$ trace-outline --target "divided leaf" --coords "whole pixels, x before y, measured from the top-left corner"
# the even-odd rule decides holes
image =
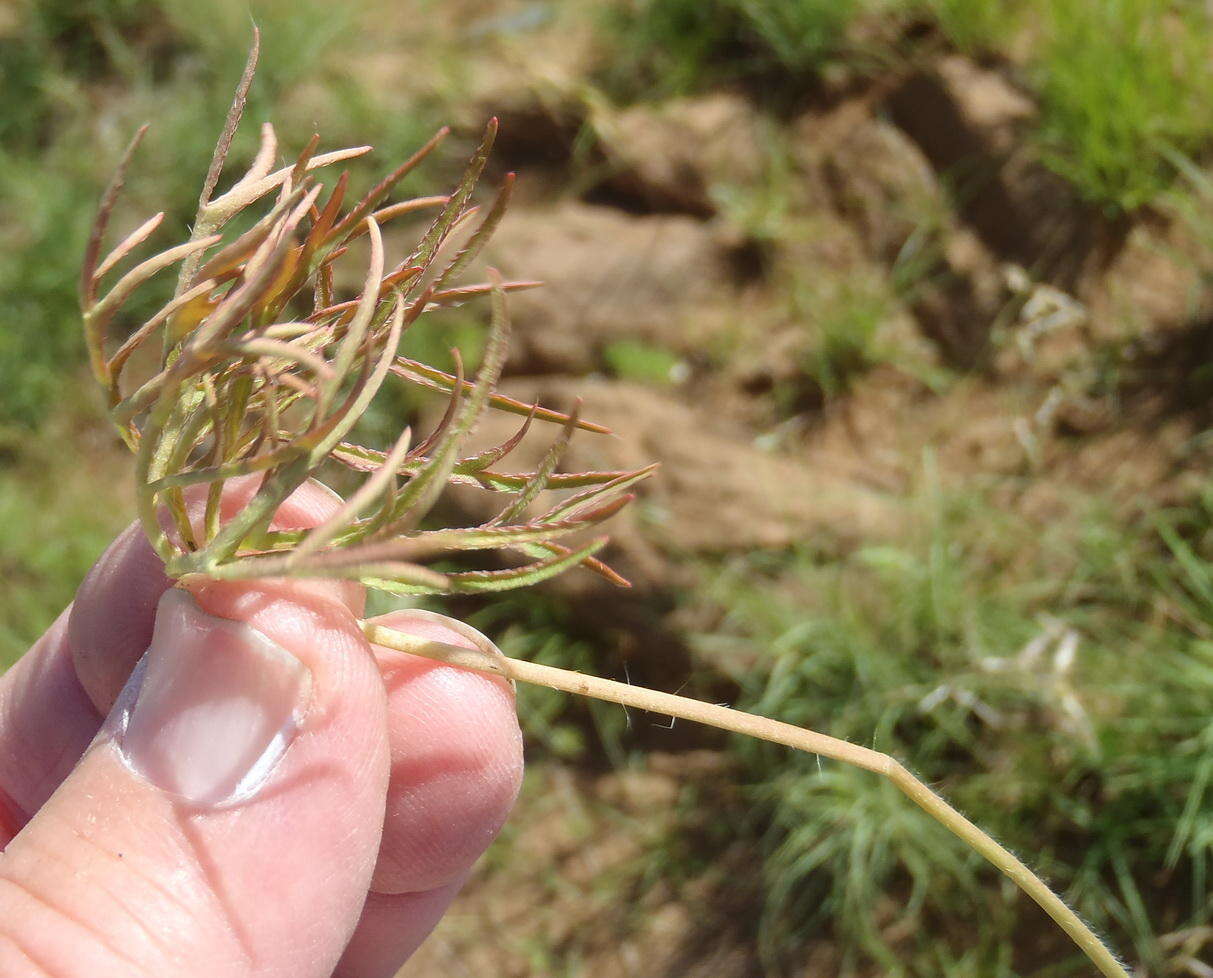
[[[323,152],[315,134],[289,165],[279,167],[279,136],[266,122],[254,160],[226,191],[217,193],[227,156],[246,104],[259,51],[257,35],[207,171],[189,238],[136,262],[101,294],[101,283],[162,232],[164,213],[149,217],[103,254],[107,228],[144,126],[132,140],[103,196],[82,263],[79,298],[92,370],[105,389],[112,422],[135,454],[138,510],[147,536],[173,578],[201,575],[233,580],[276,575],[341,577],[400,594],[480,593],[529,586],[581,563],[618,584],[625,582],[593,557],[607,541],[561,542],[605,521],[631,501],[628,490],[653,470],[557,472],[574,431],[608,432],[603,426],[498,392],[510,335],[506,293],[539,285],[533,281],[505,281],[490,268],[487,282],[459,283],[507,212],[515,175],[509,173],[484,214],[471,202],[496,135],[497,119],[490,120],[457,185],[450,192],[392,202],[392,191],[445,139],[445,128],[349,206],[351,174],[342,170],[326,195],[315,171],[363,156],[370,146]],[[488,338],[474,378],[466,380],[457,350],[453,374],[400,353],[401,338],[419,317],[488,296],[491,308]],[[432,432],[414,445],[407,426],[386,452],[348,440],[389,377],[447,397],[445,413]],[[275,529],[273,517],[292,491],[332,469],[368,473],[360,486],[319,526],[308,531]],[[466,486],[507,498],[495,518],[480,526],[425,526],[424,521],[449,486]],[[156,275],[177,265],[175,296],[142,323],[122,323],[130,299]],[[495,468],[520,447],[536,420],[560,425],[558,436],[532,472],[506,472]],[[380,226],[434,208],[439,209],[410,251],[393,266]],[[524,418],[516,433],[488,449],[467,447],[479,419],[490,408]],[[435,570],[426,563],[499,550],[533,558],[522,566]],[[366,251],[358,295],[339,295],[336,264]],[[223,512],[224,487],[241,477],[257,480],[250,500],[235,514]],[[135,383],[128,379],[152,339],[159,339],[159,363]],[[567,490],[575,494],[549,503],[538,518],[526,516],[542,494]]]

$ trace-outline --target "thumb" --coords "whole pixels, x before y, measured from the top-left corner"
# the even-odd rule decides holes
[[[34,973],[101,978],[110,976],[303,978],[330,975],[358,920],[379,849],[388,773],[385,695],[379,673],[349,608],[324,589],[270,581],[249,585],[209,585],[195,597],[174,588],[160,600],[152,642],[96,740],[60,788],[0,856],[0,974]]]

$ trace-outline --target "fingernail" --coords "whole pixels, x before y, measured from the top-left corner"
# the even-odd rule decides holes
[[[297,734],[308,703],[311,679],[309,671],[298,659],[250,625],[208,616],[187,592],[172,587],[160,600],[151,644],[117,706],[117,744],[131,767],[160,788],[199,806],[215,806],[246,800],[262,787]]]

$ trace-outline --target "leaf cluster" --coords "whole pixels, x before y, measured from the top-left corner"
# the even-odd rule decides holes
[[[215,194],[256,68],[256,42],[209,167],[190,238],[117,272],[158,231],[165,214],[155,214],[102,256],[107,225],[144,126],[133,139],[101,203],[82,266],[80,292],[85,338],[94,375],[105,391],[112,420],[136,457],[137,498],[142,525],[170,575],[238,579],[271,576],[319,576],[354,579],[389,592],[418,595],[494,591],[529,585],[581,564],[620,584],[625,581],[593,557],[607,538],[569,542],[627,505],[630,489],[653,470],[558,473],[564,451],[575,430],[607,431],[597,424],[497,393],[510,335],[505,293],[540,283],[504,280],[491,268],[486,283],[458,284],[504,215],[514,182],[510,173],[485,213],[470,202],[494,141],[498,123],[491,119],[458,184],[449,194],[389,202],[392,191],[446,136],[445,128],[351,205],[346,171],[327,190],[315,175],[370,152],[369,145],[319,153],[316,135],[290,164],[276,168],[278,141],[272,125],[262,126],[260,148],[247,172],[223,193]],[[457,350],[451,372],[399,355],[401,337],[424,313],[487,295],[493,311],[485,352],[474,378],[465,378]],[[418,440],[406,428],[385,452],[350,441],[356,425],[388,378],[445,393],[448,407],[434,430]],[[309,530],[277,530],[273,517],[287,497],[325,466],[335,464],[367,475],[327,521]],[[495,517],[478,526],[423,529],[423,520],[450,484],[469,484],[506,499]],[[121,311],[146,282],[172,267],[178,271],[173,297],[119,342],[110,337]],[[534,471],[514,472],[499,467],[537,421],[559,426],[559,433]],[[435,215],[407,255],[389,266],[380,228],[392,220],[425,212]],[[523,417],[518,433],[490,450],[471,452],[467,440],[483,413],[491,408]],[[432,563],[470,550],[516,552],[529,562],[516,566],[441,573]],[[360,294],[348,300],[337,295],[335,267],[363,237],[370,249]],[[235,514],[224,513],[225,484],[251,475],[260,479],[251,500]],[[579,490],[533,516],[533,502],[550,488]],[[129,382],[132,361],[156,356],[150,378]]]

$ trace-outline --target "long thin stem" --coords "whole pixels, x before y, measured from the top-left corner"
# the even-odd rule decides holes
[[[1128,972],[1081,918],[1018,858],[965,817],[891,756],[829,736],[738,710],[563,669],[416,637],[369,622],[362,622],[363,631],[372,643],[406,653],[545,687],[704,724],[837,760],[884,776],[927,813],[1008,877],[1047,912],[1107,978],[1129,978]]]

